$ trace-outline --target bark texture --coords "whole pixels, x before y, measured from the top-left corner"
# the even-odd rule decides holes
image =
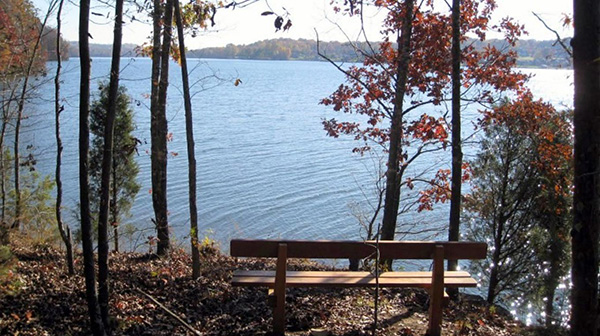
[[[102,336],[106,335],[100,314],[100,310],[96,290],[96,285],[94,265],[94,249],[92,235],[92,229],[90,211],[90,202],[89,193],[90,191],[88,175],[89,139],[89,114],[90,92],[91,60],[89,50],[89,22],[90,0],[80,0],[79,32],[80,68],[81,69],[80,84],[79,117],[79,170],[80,192],[80,211],[82,239],[82,246],[84,262],[84,272],[86,288],[86,296],[88,308],[88,313],[90,318],[91,330],[94,336]]]
[[[452,165],[451,188],[451,197],[448,241],[458,241],[459,239],[461,205],[462,169],[463,154],[462,153],[461,130],[461,106],[460,102],[461,86],[461,74],[460,69],[461,59],[460,36],[460,0],[453,0],[452,7],[452,48],[451,52],[452,56]],[[458,265],[456,260],[448,260],[447,271],[455,271]],[[448,293],[452,299],[457,299],[458,289],[455,288],[449,289]]]
[[[600,101],[597,96],[600,91],[600,13],[600,3],[596,1],[574,0],[574,36],[572,40],[575,90],[574,97],[574,131],[575,135],[574,158],[574,217],[572,233],[572,291],[571,336],[597,336],[598,290],[598,237],[600,221],[600,131]]]
[[[164,24],[163,31],[163,40],[161,46],[160,56],[155,55],[154,45],[153,52],[153,63],[156,57],[160,57],[159,63],[160,67],[158,71],[159,75],[157,84],[158,88],[153,87],[153,91],[156,95],[156,101],[152,101],[155,105],[151,107],[152,111],[151,122],[151,145],[152,149],[151,153],[152,179],[152,197],[155,216],[155,223],[157,231],[157,254],[163,256],[167,254],[170,246],[169,238],[168,219],[167,196],[167,133],[166,104],[168,81],[169,63],[172,29],[171,23],[173,18],[173,0],[167,0],[165,7],[164,19],[160,20],[160,13],[155,13],[155,19]],[[153,64],[153,86],[155,85],[154,81],[155,69],[155,64]],[[154,42],[156,42],[156,27],[157,23],[155,22]],[[157,8],[161,8],[159,3]]]
[[[386,175],[386,188],[384,208],[384,214],[381,232],[381,240],[393,240],[395,235],[400,197],[401,173],[400,160],[402,156],[402,144],[403,132],[402,128],[403,114],[403,101],[405,96],[409,61],[410,63],[410,49],[414,4],[414,0],[405,0],[405,12],[401,31],[398,37],[398,46],[399,50],[397,60],[396,70],[395,99],[390,131],[390,141],[388,159],[388,165]],[[391,266],[391,261],[386,261],[386,265]]]
[[[188,162],[188,173],[190,220],[190,230],[192,261],[192,277],[195,279],[200,276],[200,257],[198,245],[198,225],[197,202],[197,178],[196,170],[197,168],[195,154],[195,144],[193,132],[193,120],[190,89],[186,55],[184,33],[181,10],[178,1],[175,1],[175,12],[181,61],[182,82],[183,84],[186,131],[186,135]]]
[[[60,79],[62,67],[61,34],[61,18],[64,0],[59,1],[57,15],[57,37],[56,42],[57,64],[56,73],[54,81],[55,89],[55,135],[57,148],[56,159],[55,179],[56,187],[56,198],[55,213],[59,232],[65,246],[66,252],[66,262],[69,275],[74,275],[73,255],[71,238],[69,229],[65,225],[62,220],[62,197],[63,191],[61,175],[62,155],[63,148],[60,130],[60,113],[64,110],[64,106],[60,102]]]
[[[98,225],[98,272],[99,294],[99,302],[103,324],[107,334],[110,334],[109,301],[110,292],[109,283],[109,272],[108,261],[109,253],[108,230],[108,219],[110,203],[110,184],[113,153],[114,126],[116,114],[119,83],[121,43],[122,39],[123,5],[123,0],[117,0],[115,4],[115,18],[113,42],[107,111],[104,128],[104,144],[101,177],[100,202]]]

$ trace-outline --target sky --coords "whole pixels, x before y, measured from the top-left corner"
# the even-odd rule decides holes
[[[245,8],[227,9],[219,10],[215,18],[216,25],[196,37],[186,40],[188,49],[224,46],[228,44],[248,44],[256,41],[275,38],[316,39],[317,33],[322,41],[345,41],[349,38],[355,40],[358,34],[358,22],[356,17],[348,18],[332,12],[329,0],[263,0]],[[571,36],[573,32],[562,27],[561,20],[563,13],[572,13],[572,2],[556,0],[497,0],[498,7],[493,17],[497,20],[509,16],[525,26],[529,34],[523,38],[542,40],[555,40],[555,35],[547,29],[533,16],[532,11],[538,14],[564,37]],[[91,43],[112,44],[112,23],[106,16],[112,16],[112,10],[100,5],[96,0],[92,0],[92,12],[102,15],[92,15],[92,22],[90,26]],[[149,40],[152,25],[133,22],[129,18],[125,24],[123,31],[123,43],[141,44]],[[78,41],[78,8],[75,1],[67,1],[63,16],[63,36],[70,41]],[[289,31],[276,33],[273,23],[275,16],[260,16],[263,11],[272,11],[280,15],[288,13],[293,25]],[[377,40],[381,16],[374,12],[369,12],[365,17],[367,33],[371,40]],[[47,12],[49,0],[32,0],[41,16]],[[443,0],[436,4],[440,10],[447,8]],[[138,19],[143,18],[144,14],[131,13]],[[56,23],[54,17],[49,24],[54,27]]]

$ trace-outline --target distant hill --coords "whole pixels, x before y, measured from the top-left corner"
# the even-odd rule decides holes
[[[514,49],[515,49],[518,55],[517,64],[521,67],[548,68],[572,68],[571,60],[567,53],[560,46],[555,44],[556,41],[552,40],[539,41],[537,40],[518,40]],[[494,47],[501,48],[507,46],[503,40],[491,40],[489,41]],[[475,48],[482,48],[486,42],[475,41]],[[565,45],[570,45],[570,38],[565,41]]]
[[[317,45],[315,40],[300,39],[296,40],[284,38],[277,39],[265,40],[246,45],[236,45],[230,44],[221,48],[207,48],[196,50],[190,50],[188,53],[189,57],[204,58],[236,59],[277,60],[307,60],[320,61],[324,60],[317,55]],[[321,42],[320,48],[322,53],[334,60],[352,62],[360,61],[361,57],[357,54],[349,43],[333,42]],[[361,43],[358,45],[362,48],[367,47],[365,43]]]
[[[259,41],[246,45],[239,45],[229,44],[225,47],[197,49],[188,51],[188,58],[242,59],[271,60],[301,60],[324,61],[317,55],[316,41],[305,39],[296,40],[284,38]],[[519,40],[515,48],[519,56],[517,63],[520,67],[555,68],[571,68],[571,63],[569,57],[559,45],[554,45],[554,41]],[[334,61],[357,62],[361,60],[360,55],[356,53],[349,43],[335,42],[321,42],[320,50]],[[111,57],[112,45],[90,44],[90,50],[92,57]],[[474,43],[477,48],[482,48],[489,43],[498,48],[504,48],[507,44],[502,40],[491,40],[484,42],[470,40],[466,43]],[[124,44],[122,56],[135,56],[136,45],[130,44]],[[71,43],[69,55],[76,58],[79,54],[76,43]],[[359,42],[360,47],[366,49],[367,45]]]
[[[92,57],[112,57],[112,45],[108,44],[98,44],[90,43],[90,53]],[[123,56],[135,57],[137,54],[135,50],[138,46],[135,44],[123,44],[121,54]],[[69,57],[79,57],[79,51],[77,42],[70,42],[69,53]]]

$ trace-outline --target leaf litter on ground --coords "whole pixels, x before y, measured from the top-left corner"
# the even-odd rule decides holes
[[[191,256],[183,250],[173,250],[167,258],[158,258],[152,254],[129,253],[114,253],[110,254],[111,316],[115,335],[192,335],[186,324],[203,335],[268,335],[271,329],[272,311],[267,302],[266,288],[230,286],[234,269],[275,269],[274,261],[264,259],[235,259],[221,253],[217,248],[203,248],[201,275],[198,279],[191,279]],[[76,275],[70,278],[66,273],[62,252],[50,247],[11,247],[16,259],[9,279],[0,279],[0,335],[89,335],[81,254],[76,257]],[[287,335],[311,335],[311,330],[342,336],[361,335],[372,335],[374,289],[348,288],[289,288],[286,295]],[[460,303],[452,303],[444,310],[443,335],[479,335],[483,336],[526,335],[531,331],[501,309],[491,309],[478,297],[462,295]],[[428,294],[422,289],[391,289],[381,288],[378,335],[422,335],[426,333]],[[327,270],[333,267],[306,260],[291,260],[290,270]],[[178,322],[168,311],[178,316],[184,323]]]

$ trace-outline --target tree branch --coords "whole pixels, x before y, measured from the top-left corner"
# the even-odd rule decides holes
[[[532,13],[545,27],[547,29],[553,33],[554,33],[556,37],[556,42],[553,44],[559,43],[563,50],[568,54],[571,59],[573,58],[572,50],[566,45],[558,32],[547,25],[545,21],[537,14],[537,13],[533,12]]]
[[[167,308],[149,294],[145,292],[140,289],[136,289],[136,290],[158,306],[170,315],[175,319],[184,327],[193,334],[199,336],[203,334],[199,332],[199,331],[195,329],[176,314]]]

